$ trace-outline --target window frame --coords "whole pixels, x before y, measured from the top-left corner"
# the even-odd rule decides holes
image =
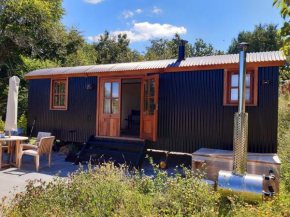
[[[103,89],[104,87],[103,92],[104,92],[103,99],[103,114],[106,115],[118,115],[119,113],[119,109],[118,110],[118,113],[114,113],[112,112],[113,110],[113,99],[118,100],[118,108],[119,108],[120,105],[120,83],[115,81],[105,81],[104,84]],[[113,97],[113,83],[118,83],[118,95],[117,97]],[[110,100],[110,106],[109,113],[105,113],[104,110],[105,102],[106,98],[108,100]],[[108,97],[105,96],[105,85],[106,83],[110,83],[110,96]]]
[[[68,104],[68,78],[58,78],[56,79],[51,79],[50,99],[50,110],[67,110]],[[55,91],[55,83],[65,83],[65,93],[63,94],[55,94],[54,89]],[[64,101],[65,99],[64,106],[55,106],[54,103],[54,96],[57,95],[64,95]]]
[[[231,98],[231,90],[233,89],[231,85],[231,79],[233,74],[238,74],[239,70],[240,69],[225,69],[224,72],[224,85],[223,104],[225,106],[237,106],[238,104],[238,100],[236,101],[232,101]],[[250,100],[246,101],[245,104],[247,106],[257,106],[258,90],[258,68],[247,68],[247,74],[251,74],[250,93]]]

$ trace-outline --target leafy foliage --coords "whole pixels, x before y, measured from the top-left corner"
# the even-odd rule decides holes
[[[143,60],[143,58],[139,53],[138,51],[132,51],[129,47],[130,40],[128,39],[126,34],[120,34],[117,36],[111,36],[108,31],[105,31],[104,34],[100,35],[100,38],[98,42],[94,44],[95,48],[97,52],[97,58],[96,62],[99,64],[119,63],[124,62],[134,62]]]
[[[255,26],[255,28],[253,32],[247,31],[241,31],[236,38],[233,39],[231,45],[229,46],[228,53],[234,54],[235,53],[239,53],[239,51],[238,44],[242,42],[248,42],[250,45],[247,50],[249,52],[259,52],[272,51],[276,51],[280,49],[282,45],[282,40],[281,36],[278,35],[277,25],[271,24],[266,24],[264,25],[260,24]]]
[[[67,30],[61,22],[61,19],[64,14],[64,10],[62,7],[62,0],[4,0],[0,2],[0,68],[1,72],[0,77],[0,115],[5,116],[8,89],[9,77],[16,75],[20,77],[19,100],[19,116],[27,111],[27,105],[28,83],[23,77],[24,74],[36,69],[60,66],[82,64],[95,64],[95,52],[91,44],[91,48],[85,43],[84,39],[79,31],[73,28]]]
[[[1,115],[0,118],[0,132],[4,132],[5,130],[5,122],[3,121]]]
[[[154,164],[154,176],[148,176],[143,173],[133,173],[129,172],[126,166],[116,167],[112,164],[106,163],[93,168],[89,165],[88,170],[85,171],[81,168],[67,178],[55,178],[52,182],[47,182],[40,180],[29,180],[24,191],[17,194],[11,199],[3,198],[0,204],[0,216],[65,216],[254,216],[288,216],[290,213],[290,194],[286,192],[282,192],[278,197],[273,200],[259,204],[249,204],[244,201],[239,196],[232,196],[224,199],[207,184],[189,170],[184,168],[183,173],[169,174],[166,171],[160,170]]]
[[[17,194],[11,202],[9,206],[5,206],[4,201],[0,207],[3,216],[105,216],[189,216],[193,215],[212,216],[218,216],[218,203],[219,195],[214,192],[206,183],[202,182],[192,174],[190,170],[184,169],[184,177],[177,173],[175,177],[166,173],[166,172],[155,169],[156,178],[137,173],[135,175],[131,175],[126,167],[116,167],[108,163],[92,168],[86,171],[80,170],[70,176],[66,179],[56,179],[52,182],[47,182],[39,180],[33,180],[29,181],[26,187],[26,192]]]
[[[25,114],[22,114],[18,120],[17,126],[22,129],[24,130],[25,135],[27,135],[27,119]]]
[[[170,40],[161,38],[159,39],[150,40],[151,45],[146,47],[145,60],[158,60],[176,58],[178,57],[178,52],[179,42],[181,39],[180,35],[176,34],[175,34],[174,38]],[[186,44],[186,50],[185,57],[201,56],[216,55],[223,54],[225,53],[219,50],[215,50],[211,44],[209,44],[205,43],[202,39],[197,39],[195,43],[193,44],[190,43]]]
[[[290,145],[289,147],[290,141],[290,108],[288,107],[288,103],[290,103],[290,98],[289,94],[284,94],[286,95],[281,95],[279,98],[279,110],[278,139],[278,152],[280,159],[281,157],[282,164],[281,173],[284,185],[286,190],[290,193]]]
[[[290,33],[290,23],[289,19],[290,13],[290,1],[288,0],[274,0],[273,2],[273,6],[277,5],[275,6],[278,8],[280,8],[280,13],[282,17],[285,21],[283,24],[283,26],[279,32],[279,33],[282,37],[284,41],[283,42],[283,47],[281,48],[287,56],[288,54],[289,56],[290,41],[290,37],[289,39]]]

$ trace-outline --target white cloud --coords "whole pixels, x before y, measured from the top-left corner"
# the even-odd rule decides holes
[[[172,37],[177,33],[181,35],[187,33],[187,29],[185,27],[181,26],[182,27],[175,26],[168,24],[164,24],[154,23],[154,24],[147,22],[143,22],[141,23],[133,23],[133,27],[129,30],[119,30],[111,32],[111,35],[116,36],[119,34],[127,34],[127,35],[131,42],[146,41],[154,38],[167,37]],[[100,37],[100,35],[94,37],[89,35],[88,40],[93,41],[98,41]]]
[[[83,0],[84,2],[93,4],[97,4],[105,0]]]
[[[139,14],[143,12],[141,9],[137,9],[137,10],[134,11]]]
[[[134,12],[133,12],[129,10],[125,10],[125,12],[124,10],[122,14],[125,19],[127,19],[134,16]]]
[[[170,37],[174,36],[175,33],[182,34],[186,34],[187,31],[185,27],[179,27],[168,24],[161,24],[157,23],[153,24],[146,22],[142,22],[144,23],[133,23],[133,27],[129,30],[125,31],[116,31],[112,32],[113,35],[124,34],[126,33],[131,42],[144,41],[154,38],[166,37]]]
[[[158,14],[162,13],[162,9],[161,9],[156,6],[154,6],[154,10],[153,8],[152,13],[157,14]]]

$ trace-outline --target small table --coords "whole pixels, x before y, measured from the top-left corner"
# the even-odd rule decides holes
[[[0,170],[2,167],[2,143],[4,142],[8,142],[8,150],[12,150],[13,146],[13,144],[14,140],[16,145],[15,148],[15,161],[17,162],[11,162],[7,164],[3,165],[4,166],[14,166],[19,167],[19,148],[21,141],[24,141],[29,139],[28,137],[18,136],[10,136],[12,137],[5,136],[5,138],[0,138]]]

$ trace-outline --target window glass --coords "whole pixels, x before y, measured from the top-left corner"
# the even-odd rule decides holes
[[[147,97],[148,95],[148,80],[145,80],[144,83],[143,92],[144,90],[144,96]]]
[[[60,83],[56,82],[53,84],[55,85],[54,88],[54,93],[58,94],[59,92]]]
[[[60,83],[61,89],[60,93],[65,93],[65,83]]]
[[[238,81],[239,75],[237,74],[233,74],[231,78],[231,86],[234,87],[238,87]]]
[[[246,77],[246,86],[249,87],[250,87],[251,82],[251,78],[250,74],[247,74]]]
[[[154,113],[154,107],[155,109],[154,102],[154,98],[149,98],[149,115],[153,115]]]
[[[143,113],[144,115],[148,114],[148,98],[144,98],[143,101]]]
[[[231,101],[237,101],[238,99],[238,89],[231,89]]]
[[[119,99],[112,99],[112,114],[118,114],[118,109],[119,111],[118,107],[119,109]]]
[[[119,83],[117,82],[113,82],[112,85],[112,97],[119,97]]]
[[[106,99],[104,100],[104,104],[103,113],[106,114],[110,114],[110,106],[111,102],[110,104],[111,100],[110,99]]]
[[[60,106],[65,106],[65,95],[60,95]]]
[[[149,96],[154,96],[155,88],[155,79],[150,79],[149,82]]]
[[[111,97],[111,83],[110,82],[106,82],[104,85],[104,96],[107,97]]]
[[[54,106],[59,106],[59,96],[57,95],[55,96],[54,97]]]
[[[246,89],[245,100],[248,101],[250,100],[250,88],[248,88]]]

